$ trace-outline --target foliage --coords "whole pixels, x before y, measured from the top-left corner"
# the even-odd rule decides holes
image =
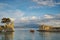
[[[2,18],[1,24],[2,23],[6,23],[11,21],[10,18]]]

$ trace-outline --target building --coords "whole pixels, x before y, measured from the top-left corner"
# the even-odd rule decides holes
[[[1,22],[2,23],[6,24],[2,26],[0,26],[0,31],[3,31],[8,32],[6,31],[10,32],[14,31],[14,21],[10,21],[12,20],[8,18],[3,18]]]
[[[55,27],[46,25],[42,25],[39,27],[39,31],[45,31],[56,32],[60,32],[60,27]]]

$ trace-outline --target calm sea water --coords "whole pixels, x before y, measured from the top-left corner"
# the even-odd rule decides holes
[[[15,32],[12,32],[0,33],[0,40],[60,40],[60,33],[58,32],[40,32],[36,31],[37,29],[38,28],[15,28]],[[34,33],[30,32],[31,31],[28,31],[32,29],[36,30],[35,31]]]

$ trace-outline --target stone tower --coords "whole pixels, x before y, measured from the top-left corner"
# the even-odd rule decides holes
[[[9,32],[13,32],[14,30],[14,21],[13,21],[9,18],[3,18],[1,22],[4,23],[5,23],[3,30],[4,31]]]

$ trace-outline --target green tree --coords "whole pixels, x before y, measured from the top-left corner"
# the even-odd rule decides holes
[[[1,24],[2,23],[7,23],[11,22],[10,18],[2,18]]]

